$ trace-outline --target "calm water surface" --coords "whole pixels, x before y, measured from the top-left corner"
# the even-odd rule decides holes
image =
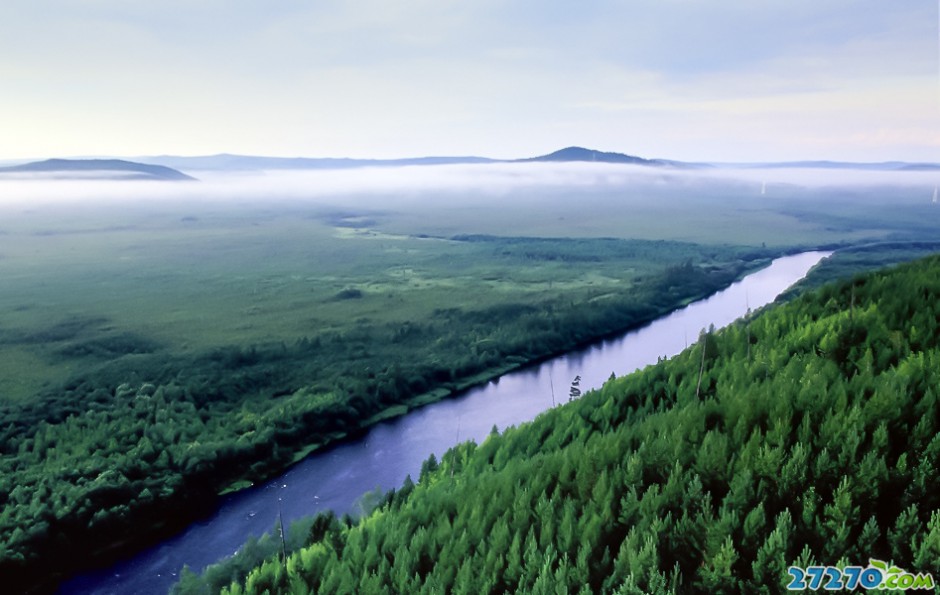
[[[368,490],[398,488],[408,473],[416,479],[423,461],[433,452],[439,457],[459,439],[482,442],[494,424],[501,428],[531,420],[555,402],[566,401],[571,381],[580,374],[582,390],[600,387],[612,373],[622,375],[656,362],[658,357],[676,355],[697,338],[700,331],[712,324],[721,328],[754,308],[767,304],[801,278],[829,252],[810,252],[777,259],[768,267],[703,300],[665,316],[635,331],[509,374],[457,396],[414,411],[401,418],[377,424],[360,437],[315,453],[266,484],[226,497],[212,516],[189,527],[182,533],[105,570],[79,576],[64,584],[60,593],[129,594],[167,593],[184,564],[197,571],[235,552],[251,534],[257,536],[272,529],[278,516],[278,499],[285,523],[327,509],[340,514],[356,511],[356,500]]]

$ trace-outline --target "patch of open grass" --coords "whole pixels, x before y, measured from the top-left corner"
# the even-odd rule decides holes
[[[342,332],[366,321],[373,326],[395,325],[424,319],[437,308],[481,310],[502,304],[539,302],[570,294],[572,300],[587,300],[629,289],[636,279],[687,259],[721,262],[736,258],[735,253],[719,247],[710,258],[691,244],[647,244],[616,240],[530,240],[472,236],[444,240],[406,235],[360,235],[350,228],[335,228],[314,217],[244,215],[241,219],[200,217],[197,223],[166,216],[120,225],[122,215],[103,211],[96,231],[71,233],[60,223],[56,233],[40,235],[30,226],[11,227],[1,241],[7,257],[0,262],[4,282],[0,305],[5,314],[0,346],[17,361],[29,358],[33,365],[10,369],[4,398],[22,398],[46,380],[62,376],[51,371],[60,366],[77,367],[130,353],[194,353],[224,346],[283,341],[289,343],[326,332]]]
[[[364,318],[377,325],[423,319],[436,308],[483,309],[504,303],[538,301],[566,295],[590,301],[625,290],[673,257],[725,258],[724,244],[789,247],[923,235],[936,228],[935,208],[908,200],[900,189],[835,193],[787,186],[763,197],[753,188],[735,184],[695,186],[645,184],[621,188],[555,188],[514,191],[505,196],[471,195],[439,199],[432,196],[383,206],[334,209],[296,204],[213,205],[197,203],[118,209],[92,204],[71,212],[49,208],[5,213],[0,244],[0,311],[5,312],[0,344],[12,362],[28,359],[34,364],[11,370],[3,381],[7,398],[20,398],[47,379],[61,377],[52,370],[64,364],[78,366],[90,358],[129,351],[100,345],[113,337],[136,337],[152,351],[195,352],[226,345],[286,341],[349,328]],[[673,246],[640,245],[600,238],[631,238],[704,242],[699,248],[675,251]],[[595,238],[577,241],[543,239],[567,237]],[[33,337],[28,348],[22,337]]]

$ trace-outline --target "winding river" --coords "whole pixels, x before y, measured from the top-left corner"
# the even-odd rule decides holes
[[[416,479],[422,463],[433,452],[439,457],[459,439],[482,441],[495,423],[500,429],[530,420],[557,402],[566,401],[570,384],[576,376],[581,376],[581,390],[600,387],[612,373],[622,375],[656,362],[658,357],[675,355],[697,338],[700,330],[712,324],[721,328],[746,313],[747,309],[764,306],[802,277],[829,252],[809,252],[777,259],[772,264],[717,293],[623,335],[506,375],[454,397],[419,409],[399,418],[379,423],[358,438],[318,451],[268,483],[228,496],[212,516],[194,524],[180,534],[107,569],[78,576],[63,584],[59,593],[130,594],[166,593],[185,564],[196,571],[235,552],[251,534],[258,536],[274,527],[279,505],[285,522],[331,508],[339,514],[355,511],[359,496],[378,487],[383,491],[400,485],[408,473]]]

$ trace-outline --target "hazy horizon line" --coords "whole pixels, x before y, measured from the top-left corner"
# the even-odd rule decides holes
[[[25,157],[12,157],[0,156],[0,167],[56,159],[79,160],[93,160],[116,159],[131,161],[143,159],[196,159],[233,157],[287,160],[306,160],[367,161],[382,162],[429,159],[483,159],[495,162],[515,162],[543,157],[568,149],[577,148],[601,153],[623,155],[651,161],[672,162],[693,165],[709,165],[727,167],[744,167],[768,164],[830,163],[867,165],[908,164],[940,165],[940,160],[930,161],[900,157],[885,159],[863,160],[828,157],[785,158],[781,159],[766,158],[749,160],[733,159],[683,159],[660,156],[645,156],[639,153],[608,149],[596,149],[579,145],[567,145],[561,148],[538,154],[513,157],[492,157],[485,154],[461,153],[432,153],[386,157],[334,155],[288,154],[272,154],[222,151],[215,153],[186,154],[165,152],[133,155],[108,153],[72,155],[52,155]]]

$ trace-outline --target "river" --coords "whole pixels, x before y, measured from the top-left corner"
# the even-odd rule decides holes
[[[613,374],[622,375],[656,362],[659,357],[675,355],[696,340],[700,331],[712,324],[719,329],[748,312],[769,303],[804,275],[829,252],[810,252],[775,259],[772,264],[717,293],[622,335],[508,374],[449,399],[420,408],[401,417],[375,425],[358,438],[318,451],[268,483],[225,497],[214,515],[194,524],[180,534],[107,569],[81,575],[61,585],[60,594],[130,594],[167,593],[184,564],[197,571],[235,552],[250,535],[258,536],[274,527],[279,506],[285,522],[331,508],[339,514],[354,512],[359,496],[376,488],[383,490],[399,487],[408,473],[416,479],[422,463],[432,452],[439,456],[458,441],[473,439],[480,443],[496,424],[500,429],[530,420],[554,404],[566,401],[573,378],[581,376],[580,390],[598,388]]]

